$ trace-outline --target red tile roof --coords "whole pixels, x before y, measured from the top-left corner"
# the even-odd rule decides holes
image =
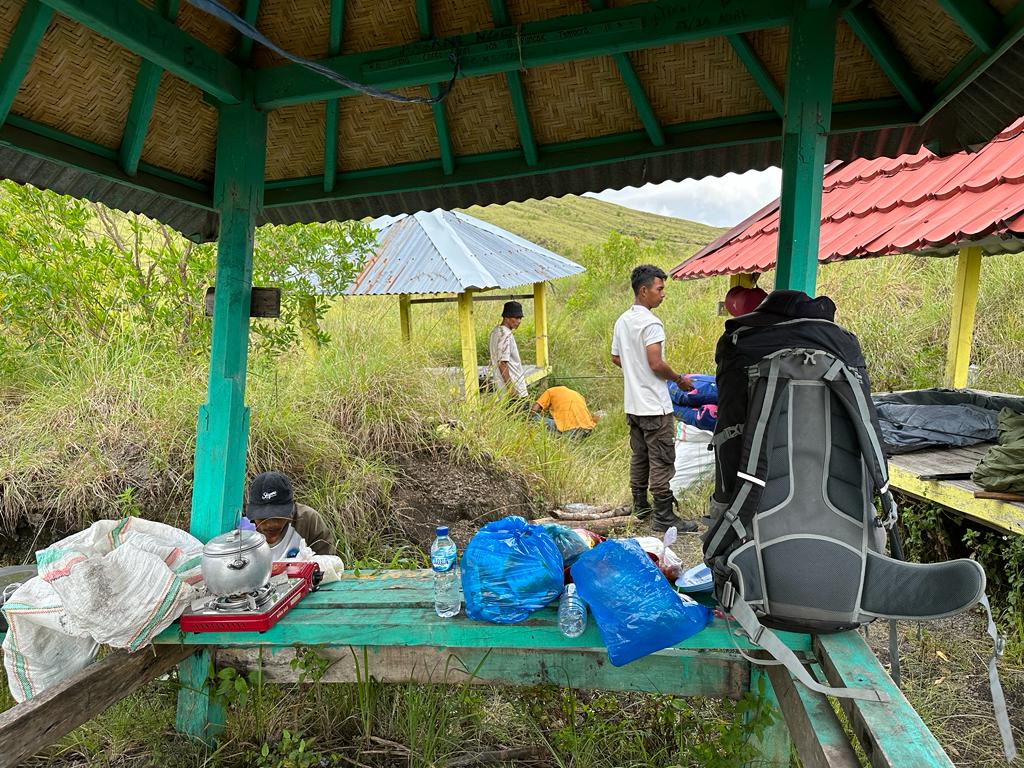
[[[861,159],[830,165],[825,174],[819,253],[820,263],[901,253],[949,254],[964,243],[980,242],[988,253],[1022,250],[1024,244],[1017,239],[1024,237],[1024,117],[976,152],[939,157],[926,149],[896,158]],[[777,199],[671,271],[676,279],[689,279],[714,275],[763,272],[775,266],[779,213]]]

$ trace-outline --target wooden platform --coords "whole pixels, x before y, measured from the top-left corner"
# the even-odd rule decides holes
[[[1007,533],[1024,534],[1024,507],[1023,503],[974,498],[974,492],[982,489],[969,479],[941,480],[922,480],[921,475],[972,471],[992,444],[985,443],[974,446],[959,448],[933,448],[890,457],[888,461],[892,487],[910,495],[954,510],[971,519]]]
[[[225,633],[181,634],[175,624],[155,639],[162,646],[208,646],[214,663],[243,669],[260,666],[269,681],[296,681],[298,673],[291,661],[311,646],[328,662],[324,682],[356,682],[370,675],[382,682],[461,683],[522,686],[552,684],[575,688],[737,698],[756,687],[768,674],[742,657],[738,649],[756,650],[720,619],[689,640],[620,668],[612,667],[593,621],[581,638],[567,639],[558,632],[555,608],[543,609],[523,623],[505,626],[471,621],[463,616],[445,620],[433,613],[430,571],[385,571],[346,576],[309,596],[266,633]],[[871,684],[887,692],[890,703],[846,702],[842,706],[873,767],[953,766],[939,745],[857,632],[821,637],[779,632],[784,641],[834,686]],[[851,741],[826,698],[804,689],[779,668],[770,668],[769,695],[779,716],[760,743],[765,766],[788,767],[792,744],[806,767],[859,767]],[[209,736],[207,720],[219,718],[202,689],[210,663],[201,656],[192,665],[196,677],[184,712],[179,707],[179,728],[200,737]],[[181,671],[183,686],[189,688],[189,667]]]

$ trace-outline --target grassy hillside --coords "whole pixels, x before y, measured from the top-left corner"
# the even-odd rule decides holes
[[[467,208],[466,213],[506,229],[569,258],[578,257],[586,246],[597,246],[606,240],[611,231],[647,244],[662,243],[670,254],[688,255],[717,237],[723,230],[694,222],[637,211],[596,199],[569,195],[564,197]]]

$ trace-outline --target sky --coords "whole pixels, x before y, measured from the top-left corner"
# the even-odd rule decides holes
[[[731,173],[721,177],[708,177],[698,180],[668,181],[657,184],[647,184],[640,188],[628,187],[622,190],[608,190],[586,195],[623,206],[652,213],[695,221],[718,227],[732,227],[780,195],[781,169],[773,167],[763,171],[749,171],[740,175]]]

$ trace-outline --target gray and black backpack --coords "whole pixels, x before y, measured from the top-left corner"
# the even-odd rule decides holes
[[[918,620],[951,616],[980,603],[987,607],[984,569],[975,561],[964,559],[932,564],[902,562],[896,529],[897,509],[889,490],[886,460],[872,418],[869,388],[861,370],[820,349],[786,348],[769,353],[747,368],[746,422],[719,426],[714,442],[716,452],[733,440],[742,442],[727,470],[736,474],[717,488],[728,488],[728,498],[711,499],[711,524],[704,537],[704,557],[713,574],[716,597],[748,635],[810,689],[837,697],[886,700],[880,690],[822,687],[769,628],[824,634],[857,628],[878,618]],[[1009,730],[993,659],[990,665],[997,714],[1005,744]],[[742,329],[731,335],[735,345],[746,330],[756,336],[761,329]],[[885,555],[887,533],[896,558]],[[875,497],[880,499],[881,514],[876,510]]]

